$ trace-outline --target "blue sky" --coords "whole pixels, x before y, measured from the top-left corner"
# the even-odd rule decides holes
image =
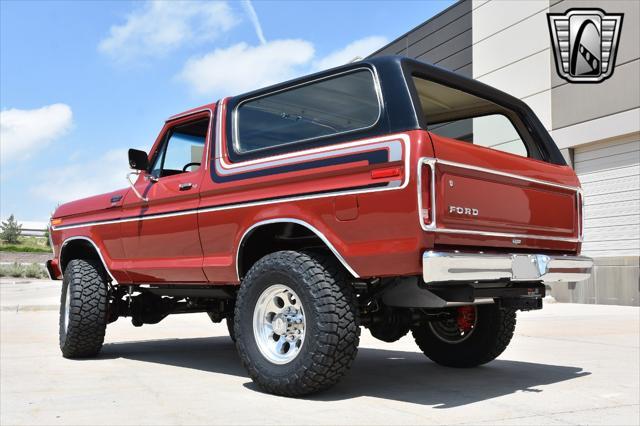
[[[58,203],[127,186],[124,179],[127,169],[126,150],[130,147],[149,149],[164,121],[169,115],[228,96],[346,62],[356,56],[365,56],[449,6],[453,1],[366,1],[285,2],[263,1],[247,2],[41,1],[2,1],[0,5],[0,145],[0,216],[4,218],[13,212],[19,220],[45,221]]]

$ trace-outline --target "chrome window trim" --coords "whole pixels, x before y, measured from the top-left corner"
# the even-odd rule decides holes
[[[60,254],[58,258],[59,266],[62,270],[63,261],[63,255],[62,257],[64,247],[70,242],[74,240],[83,240],[87,241],[92,244],[92,245],[98,254],[104,268],[114,284],[118,284],[118,282],[115,278],[111,273],[105,261],[101,251],[95,242],[91,238],[84,236],[73,236],[64,240],[60,247]],[[65,271],[62,271],[63,276]]]
[[[305,227],[318,236],[327,246],[341,263],[354,278],[358,278],[360,277],[356,271],[350,266],[338,251],[323,233],[309,223],[299,219],[291,218],[274,218],[255,223],[245,230],[238,244],[236,252],[236,272],[239,281],[241,278],[239,268],[240,251],[247,236],[255,229],[263,225],[278,223],[294,223]]]
[[[576,192],[576,198],[579,204],[582,192],[582,188],[570,186],[500,171],[446,160],[442,160],[431,157],[422,157],[418,159],[417,188],[418,214],[421,228],[426,231],[446,233],[476,235],[511,238],[549,240],[567,242],[582,242],[582,230],[583,226],[579,223],[582,219],[579,207],[578,210],[578,238],[573,238],[549,236],[534,234],[524,234],[469,230],[450,228],[440,228],[437,226],[436,213],[436,200],[435,169],[437,164],[442,164],[511,178],[543,185],[559,188]],[[432,221],[429,225],[425,225],[422,216],[422,164],[428,164],[431,168],[432,177],[431,182],[431,191]]]
[[[209,124],[207,127],[207,134],[205,140],[205,152],[204,163],[200,168],[204,170],[208,170],[209,164],[209,152],[213,147],[213,134],[212,127],[214,114],[212,108],[204,108],[193,111],[179,114],[170,117],[165,120],[165,124],[178,119],[205,112],[209,112]],[[206,147],[209,146],[209,149]]]
[[[374,67],[358,67],[338,73],[319,78],[263,94],[244,99],[235,106],[232,113],[232,129],[233,141],[232,146],[235,153],[240,155],[254,153],[272,149],[294,145],[309,141],[320,140],[370,129],[374,127],[379,123],[382,116],[383,108],[383,97],[377,71]],[[378,115],[375,121],[371,125],[342,132],[333,133],[333,134],[297,140],[268,147],[245,151],[241,151],[239,143],[239,124],[238,109],[244,104],[251,101],[294,89],[300,87],[310,85],[325,80],[336,78],[342,75],[359,72],[365,70],[371,74],[378,103]]]

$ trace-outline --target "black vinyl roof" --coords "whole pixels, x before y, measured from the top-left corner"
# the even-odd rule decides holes
[[[564,165],[566,162],[545,128],[528,105],[517,98],[483,83],[437,66],[406,57],[398,56],[382,56],[362,60],[280,83],[234,97],[229,101],[229,111],[233,110],[238,104],[244,100],[283,90],[343,72],[360,68],[370,68],[378,77],[383,100],[383,119],[381,124],[365,132],[361,137],[366,137],[417,129],[427,129],[426,120],[420,109],[417,93],[412,80],[414,76],[424,78],[440,84],[467,92],[495,103],[513,111],[519,115],[542,148],[544,159],[552,163]],[[336,140],[331,143],[341,142]]]

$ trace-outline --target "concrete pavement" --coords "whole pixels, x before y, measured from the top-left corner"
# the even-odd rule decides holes
[[[41,280],[35,280],[27,278],[8,278],[4,277],[0,279],[0,309],[3,311],[35,311],[50,310],[54,311],[59,309],[60,297],[61,281]]]
[[[173,315],[157,325],[135,328],[124,318],[109,326],[102,354],[94,360],[63,360],[57,346],[57,312],[49,308],[58,298],[59,283],[12,284],[0,283],[3,310],[0,316],[0,424],[449,424],[640,424],[639,339],[640,310],[633,307],[551,304],[541,311],[519,313],[517,334],[508,349],[497,361],[476,369],[458,370],[437,366],[419,353],[410,336],[390,345],[374,339],[364,330],[360,350],[351,372],[338,386],[324,393],[301,399],[288,399],[259,392],[242,369],[224,324],[212,324],[205,314]],[[45,310],[9,309],[13,306],[48,306]]]

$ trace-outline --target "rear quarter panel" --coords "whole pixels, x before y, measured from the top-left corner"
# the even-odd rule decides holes
[[[198,219],[204,256],[203,266],[209,280],[213,282],[239,282],[236,266],[237,249],[246,230],[257,223],[268,220],[292,218],[308,223],[324,235],[358,275],[363,277],[420,273],[419,249],[427,243],[418,223],[414,168],[416,156],[432,154],[431,144],[425,132],[415,131],[364,140],[360,140],[234,164],[230,162],[226,150],[224,121],[224,105],[218,112],[216,139],[210,167],[211,179],[203,179]],[[400,176],[372,180],[371,170],[389,167],[400,167]]]

